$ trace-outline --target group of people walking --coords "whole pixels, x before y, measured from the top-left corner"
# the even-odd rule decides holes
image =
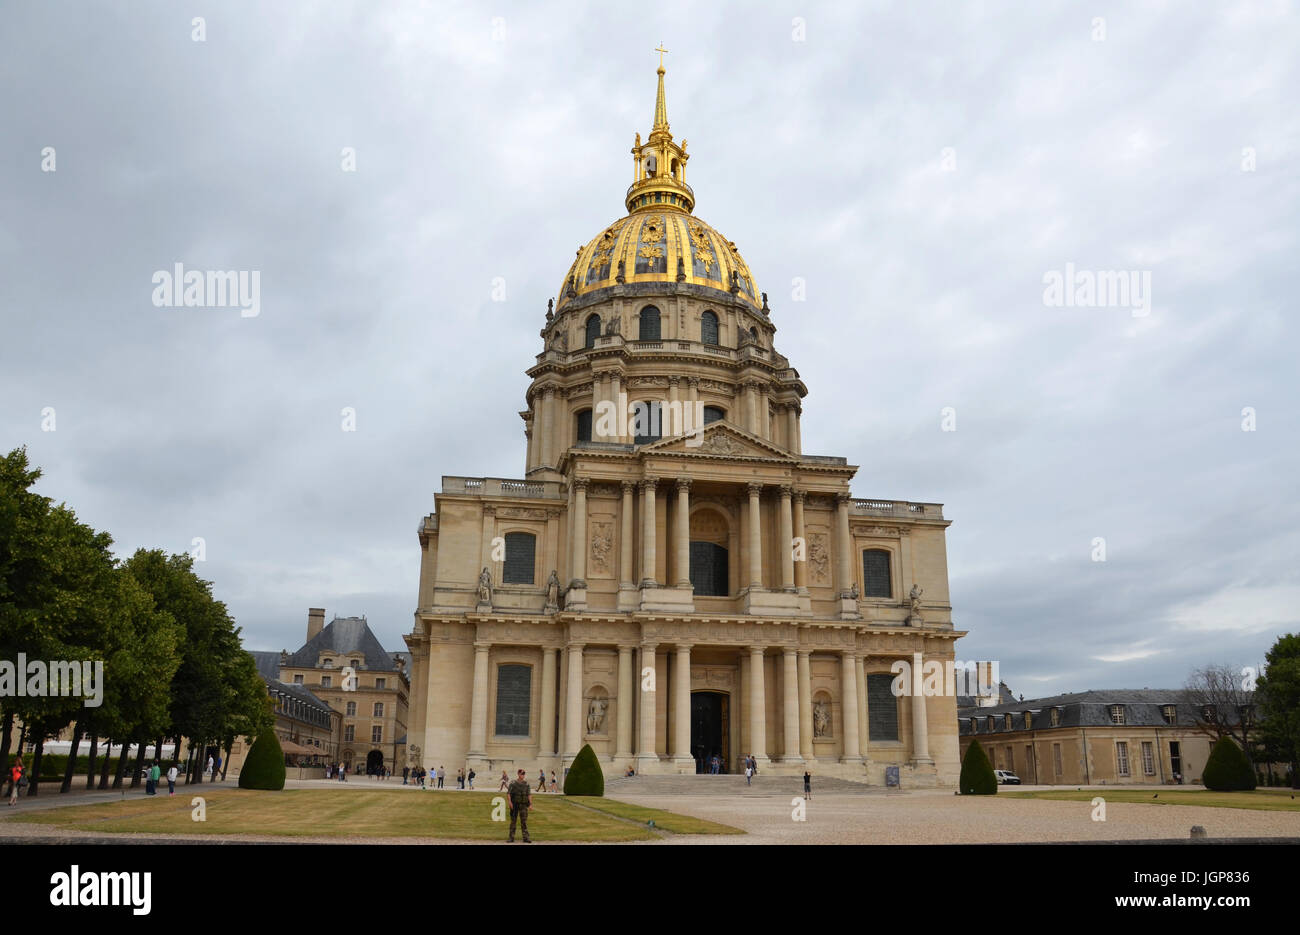
[[[446,768],[441,765],[435,769],[426,769],[420,766],[403,768],[403,785],[419,785],[421,789],[435,788],[443,789],[446,779]],[[459,769],[455,778],[457,788],[461,790],[473,790],[476,773],[471,767],[470,769]]]

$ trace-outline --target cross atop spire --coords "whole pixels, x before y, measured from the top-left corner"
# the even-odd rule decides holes
[[[669,50],[664,49],[662,41],[656,51],[660,52],[660,63],[657,70],[658,78],[658,84],[652,133],[657,130],[667,132],[669,127],[666,112],[664,79],[665,71],[662,58],[664,53]]]
[[[660,44],[661,45],[654,50],[660,53],[659,66],[659,71],[662,72],[663,70],[663,55],[669,51],[663,47],[662,39]]]

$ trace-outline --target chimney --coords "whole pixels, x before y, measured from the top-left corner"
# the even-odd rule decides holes
[[[309,641],[315,636],[321,632],[324,627],[324,622],[325,610],[322,608],[309,608],[307,632],[307,640]]]

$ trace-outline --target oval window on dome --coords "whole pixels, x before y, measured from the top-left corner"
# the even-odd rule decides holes
[[[661,340],[660,313],[656,306],[647,306],[641,310],[639,318],[639,339],[643,341],[656,341]]]

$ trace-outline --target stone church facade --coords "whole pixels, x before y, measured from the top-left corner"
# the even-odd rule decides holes
[[[800,421],[807,387],[776,347],[772,312],[735,245],[693,214],[695,195],[685,179],[688,154],[669,132],[661,64],[653,127],[645,143],[637,133],[625,215],[580,248],[546,317],[524,409],[526,465],[523,479],[445,476],[432,513],[420,523],[421,570],[414,629],[406,638],[411,654],[410,757],[426,766],[467,764],[486,777],[519,767],[563,770],[585,743],[593,746],[608,775],[708,772],[715,761],[734,773],[750,753],[770,772],[812,772],[883,785],[888,767],[897,767],[903,786],[955,785],[959,769],[955,696],[895,695],[894,662],[951,662],[957,638],[949,606],[945,518],[940,504],[852,498],[848,459],[802,453]]]

